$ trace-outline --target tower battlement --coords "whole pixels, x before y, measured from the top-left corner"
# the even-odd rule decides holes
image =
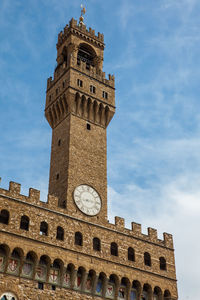
[[[66,213],[66,211],[58,206],[59,201],[58,197],[48,194],[47,197],[47,201],[45,202],[40,200],[40,191],[33,188],[29,188],[29,192],[28,196],[21,194],[21,184],[11,181],[9,184],[9,188],[8,190],[0,188],[0,198],[3,197],[9,198],[11,200],[18,201],[38,207],[42,209],[47,209],[55,212],[59,214],[63,215],[63,213],[69,217]],[[108,222],[102,226],[100,225],[97,226],[104,227],[109,230],[120,233],[124,235],[132,237],[161,246],[168,248],[173,249],[173,238],[171,234],[167,233],[163,233],[163,240],[159,239],[158,238],[156,229],[148,227],[147,230],[147,234],[142,233],[142,225],[135,222],[131,222],[131,230],[125,227],[125,219],[117,216],[116,215],[114,224]],[[76,219],[75,217],[71,216],[72,219]],[[86,221],[81,221],[84,223]]]
[[[57,49],[61,48],[60,47],[67,38],[68,38],[69,34],[73,34],[86,41],[92,43],[96,46],[101,48],[104,49],[104,35],[98,32],[97,36],[95,33],[95,30],[91,28],[87,29],[86,25],[82,24],[78,24],[77,20],[76,20],[73,18],[72,18],[69,23],[69,25],[67,24],[64,29],[64,30],[59,33],[58,36]]]

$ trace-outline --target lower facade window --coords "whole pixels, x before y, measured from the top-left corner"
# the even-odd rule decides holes
[[[38,282],[38,289],[43,290],[44,288],[44,284],[42,282]]]

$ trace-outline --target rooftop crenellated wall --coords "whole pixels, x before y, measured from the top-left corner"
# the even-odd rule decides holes
[[[69,23],[69,25],[67,24],[64,29],[64,30],[59,33],[58,35],[57,50],[67,38],[70,33],[78,35],[80,38],[84,39],[93,43],[97,46],[104,48],[104,35],[98,32],[97,36],[92,28],[87,29],[86,26],[87,25],[81,24],[81,25],[76,22],[78,21],[72,18]]]
[[[106,223],[102,226],[94,223],[94,226],[98,226],[107,228],[108,230],[112,230],[116,232],[124,234],[131,237],[137,238],[137,239],[152,243],[156,245],[168,248],[173,250],[173,238],[171,234],[167,233],[163,233],[163,240],[159,239],[157,235],[157,230],[152,228],[148,228],[148,232],[147,235],[142,233],[142,228],[140,224],[133,222],[131,223],[132,229],[125,228],[125,221],[123,218],[116,216],[114,224]],[[50,195],[47,196],[47,202],[40,201],[40,191],[32,188],[29,189],[29,195],[27,196],[21,194],[21,184],[14,182],[10,182],[8,190],[0,188],[0,197],[2,196],[27,203],[34,205],[42,209],[47,209],[58,213],[65,214],[68,218],[77,219],[67,214],[65,209],[58,207],[58,198],[54,196]],[[83,220],[80,222],[91,223]]]

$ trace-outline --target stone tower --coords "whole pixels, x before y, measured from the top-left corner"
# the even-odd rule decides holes
[[[54,79],[48,78],[45,115],[52,129],[52,139],[50,171],[49,188],[49,193],[59,197],[59,206],[67,209],[66,211],[72,215],[83,217],[87,214],[94,215],[93,220],[98,218],[98,222],[107,220],[107,181],[106,158],[106,129],[115,112],[115,99],[114,76],[109,75],[109,79],[106,79],[103,70],[104,36],[100,33],[96,36],[94,30],[91,29],[87,30],[85,25],[81,21],[77,26],[77,21],[72,19],[69,25],[65,27],[64,31],[59,34],[57,46],[57,66],[54,73]],[[98,215],[90,207],[83,206],[83,210],[84,214],[78,210],[72,195],[76,186],[87,184],[84,188],[91,186],[100,196],[102,206]]]
[[[147,234],[142,233],[140,224],[132,222],[131,229],[127,229],[123,218],[115,217],[115,223],[111,224],[107,219],[107,181],[106,158],[106,129],[115,112],[115,91],[114,76],[109,75],[107,80],[103,68],[104,38],[102,34],[95,35],[94,30],[85,28],[82,16],[78,24],[73,18],[58,36],[57,51],[57,63],[53,79],[50,77],[47,82],[47,89],[45,115],[52,129],[52,140],[49,185],[49,191],[47,202],[40,202],[40,192],[30,187],[28,197],[20,193],[20,184],[11,181],[8,190],[0,188],[0,300],[58,300],[62,299],[73,300],[123,299],[128,300],[178,300],[175,266],[172,234],[163,233],[163,240],[157,238],[157,229],[149,228]]]

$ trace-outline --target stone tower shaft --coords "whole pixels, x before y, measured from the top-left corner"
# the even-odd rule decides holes
[[[81,184],[86,184],[95,188],[102,198],[102,208],[100,214],[96,217],[99,221],[107,219],[107,171],[106,162],[107,158],[106,153],[106,129],[115,112],[115,81],[114,76],[109,75],[107,80],[103,71],[104,35],[99,33],[96,37],[94,30],[90,28],[87,30],[84,24],[77,25],[77,21],[73,19],[70,22],[58,36],[57,51],[57,65],[54,72],[54,78],[50,77],[47,81],[47,85],[45,115],[52,129],[52,141],[49,186],[49,193],[59,197],[59,207],[67,207],[67,213],[74,214],[86,217],[75,207],[72,195],[75,187]]]

